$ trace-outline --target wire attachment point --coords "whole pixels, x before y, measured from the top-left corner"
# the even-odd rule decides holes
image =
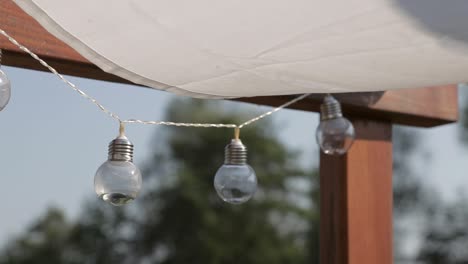
[[[125,137],[125,123],[123,122],[119,122],[119,137]]]
[[[237,141],[239,139],[240,133],[240,128],[239,127],[235,127],[234,132],[234,137]]]

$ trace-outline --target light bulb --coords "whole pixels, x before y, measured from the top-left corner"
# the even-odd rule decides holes
[[[0,110],[3,110],[8,103],[11,95],[11,85],[10,81],[5,73],[1,70],[0,71]]]
[[[214,186],[219,197],[224,201],[233,204],[240,204],[245,202],[252,198],[256,191],[257,187],[257,179],[254,170],[246,163],[247,157],[247,149],[239,139],[233,139],[230,144],[227,145],[225,149],[225,162],[218,170],[214,179]]]
[[[323,104],[321,106],[321,120],[316,132],[316,139],[321,149],[325,154],[334,155],[342,155],[346,153],[354,142],[355,136],[354,127],[350,121],[342,116],[341,106],[337,100],[328,94],[324,100]]]
[[[120,206],[134,200],[137,196],[141,188],[142,182],[141,174],[138,168],[132,163],[133,159],[133,145],[125,136],[121,135],[109,143],[109,153],[108,160],[101,165],[97,171],[94,180],[95,191],[101,199],[115,206]]]

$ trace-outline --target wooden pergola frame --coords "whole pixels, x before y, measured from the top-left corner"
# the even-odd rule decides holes
[[[320,233],[320,264],[393,264],[392,233],[392,209],[393,205],[392,182],[392,124],[399,124],[422,127],[433,127],[457,121],[458,115],[457,85],[447,85],[442,87],[434,87],[370,93],[356,93],[335,95],[342,104],[345,115],[353,120],[357,135],[357,139],[348,154],[340,157],[320,155],[320,189],[321,195],[320,204],[321,208]],[[10,0],[0,0],[0,27],[6,31],[49,63],[61,73],[94,79],[125,83],[129,81],[104,72],[61,41],[50,34],[32,18],[25,13]],[[3,51],[3,65],[45,71],[43,67],[4,38],[0,38],[0,47]],[[240,98],[234,100],[258,104],[276,106],[288,101],[291,96],[270,96],[266,97]],[[294,104],[290,108],[318,112],[323,95],[316,95]],[[312,141],[314,136],[314,131],[309,131]]]

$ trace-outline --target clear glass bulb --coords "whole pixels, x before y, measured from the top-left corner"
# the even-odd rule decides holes
[[[214,181],[214,186],[220,198],[224,201],[233,204],[240,204],[245,202],[252,198],[255,193],[257,189],[257,179],[256,175],[254,171],[250,166],[246,164],[242,165],[231,165],[225,164],[219,168],[215,176]]]
[[[351,122],[348,119],[341,117],[330,119],[322,120],[317,128],[316,135],[316,139],[321,149],[325,154],[334,155],[341,155],[346,153],[353,143],[355,138],[355,133],[354,128]]]
[[[11,94],[11,85],[10,81],[5,73],[1,70],[0,71],[0,110],[1,110],[8,104]]]
[[[126,161],[106,161],[101,165],[97,171],[94,179],[95,191],[101,199],[115,206],[120,206],[132,201],[137,197],[142,185],[142,180],[140,171],[132,162]]]

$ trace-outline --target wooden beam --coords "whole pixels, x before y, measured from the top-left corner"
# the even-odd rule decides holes
[[[73,49],[52,35],[30,16],[23,11],[11,0],[0,0],[0,27],[24,45],[37,54],[60,72],[65,74],[89,78],[116,82],[129,83],[131,82],[114,75],[106,73],[80,55]],[[35,60],[4,38],[0,36],[0,47],[3,51],[2,64],[10,66],[45,71],[47,70]]]
[[[422,127],[432,127],[458,121],[458,92],[457,85],[448,85],[446,86],[396,90],[383,92],[342,93],[334,95],[342,104],[344,114],[348,116],[358,117],[375,120],[385,120],[395,124],[408,125]],[[235,100],[246,102],[265,105],[278,106],[291,99],[291,96],[267,96],[263,97],[241,98]],[[319,112],[320,105],[324,95],[316,94],[295,104],[289,108],[310,111]]]
[[[393,264],[392,239],[392,206],[393,202],[392,183],[392,159],[391,124],[387,122],[371,121],[359,119],[353,121],[357,133],[357,137],[347,156],[332,156],[321,154],[320,161],[320,191],[321,195],[320,246],[320,264]]]
[[[345,114],[379,120],[386,120],[392,123],[426,127],[430,127],[453,122],[458,119],[457,89],[456,85],[447,85],[449,86],[370,93],[341,94],[336,96],[342,102]],[[50,34],[32,18],[24,12],[10,0],[0,0],[0,27],[6,31],[49,63],[60,72],[65,74],[115,82],[130,83],[126,80],[103,71],[88,61],[67,45]],[[0,48],[4,50],[3,64],[11,66],[39,70],[46,70],[42,66],[9,42],[4,38],[0,37]],[[264,97],[241,98],[235,100],[252,103],[275,106],[279,105],[291,99],[291,96],[268,96]],[[317,112],[323,95],[315,95],[308,99],[293,105],[289,108]]]

